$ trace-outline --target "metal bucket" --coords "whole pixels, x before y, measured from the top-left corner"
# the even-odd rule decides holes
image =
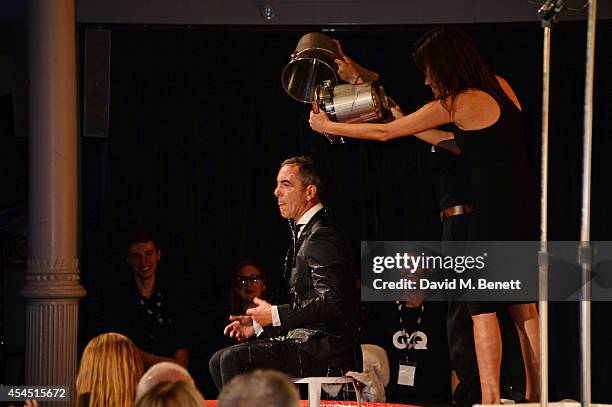
[[[340,58],[337,54],[337,49],[335,44],[331,38],[324,34],[316,32],[305,34],[301,37],[294,52],[292,54],[289,62],[284,69],[282,73],[282,85],[286,92],[293,98],[301,102],[307,103],[311,103],[319,85],[327,80],[332,84],[337,84],[337,77],[336,73],[338,68],[334,60]]]
[[[386,95],[383,87],[376,81],[356,85],[346,84],[332,86],[329,82],[321,85],[315,95],[314,103],[334,121],[348,123],[358,123],[376,121],[386,121],[390,115],[390,111]]]

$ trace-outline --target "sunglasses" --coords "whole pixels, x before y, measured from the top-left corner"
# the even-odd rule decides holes
[[[258,282],[263,281],[263,277],[260,275],[256,274],[252,274],[249,276],[237,276],[236,279],[236,283],[239,285],[243,286],[247,286],[250,281],[253,284],[257,284]]]

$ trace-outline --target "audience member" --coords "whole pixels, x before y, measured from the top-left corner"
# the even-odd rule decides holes
[[[230,315],[245,315],[247,309],[258,306],[252,301],[256,297],[262,299],[267,299],[266,293],[268,285],[267,279],[262,267],[253,260],[242,260],[234,269],[229,298]]]
[[[167,381],[158,383],[140,398],[135,405],[135,407],[204,407],[205,403],[201,395],[194,386],[183,381]]]
[[[418,304],[397,301],[397,303],[385,302],[365,302],[364,323],[362,330],[362,341],[380,346],[385,349],[389,358],[391,377],[386,390],[386,401],[414,405],[444,404],[449,405],[451,398],[450,364],[446,336],[446,314],[447,304],[443,302],[422,302]]]
[[[195,382],[187,370],[178,364],[171,362],[160,362],[150,367],[143,375],[138,384],[137,395],[136,399],[139,399],[153,387],[159,383],[164,382],[170,382],[183,381],[195,387]]]
[[[126,407],[132,407],[135,399],[137,384],[143,373],[143,367],[141,359],[134,345],[130,339],[120,334],[114,333],[106,333],[93,338],[87,345],[82,356],[76,382],[77,400],[89,393],[89,406]]]
[[[271,370],[257,370],[252,372],[240,375],[233,378],[223,389],[220,395],[217,403],[217,407],[298,407],[300,400],[298,391],[296,387],[285,374]]]
[[[127,256],[126,260],[131,269],[132,276],[113,293],[113,303],[107,324],[113,330],[128,336],[137,347],[146,368],[163,361],[175,362],[187,368],[189,363],[189,353],[187,343],[189,338],[186,320],[187,310],[184,293],[179,291],[170,276],[171,269],[159,271],[159,262],[162,254],[158,243],[150,234],[140,231],[130,236],[126,243]]]

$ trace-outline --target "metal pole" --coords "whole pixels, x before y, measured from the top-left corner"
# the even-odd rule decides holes
[[[540,353],[540,406],[545,407],[548,405],[548,272],[547,215],[548,193],[548,157],[549,93],[550,71],[550,59],[551,27],[548,25],[544,27],[543,58],[543,87],[542,110],[542,135],[541,158],[541,221],[539,271],[539,319]]]
[[[581,369],[581,406],[590,407],[591,403],[591,332],[590,328],[591,318],[591,287],[592,257],[590,247],[590,214],[591,180],[592,136],[594,58],[595,46],[596,0],[590,0],[588,21],[585,84],[584,117],[583,162],[581,229],[580,260],[582,267],[582,274],[583,282],[581,291],[580,314]]]

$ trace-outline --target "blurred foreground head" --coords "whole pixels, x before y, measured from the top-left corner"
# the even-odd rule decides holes
[[[155,385],[138,400],[135,407],[205,407],[203,398],[195,386],[183,381],[177,381],[171,382],[161,382]]]
[[[139,399],[153,387],[162,382],[176,382],[181,381],[195,387],[195,382],[187,370],[178,364],[171,362],[161,362],[153,365],[143,375],[138,384],[136,400]]]
[[[297,388],[285,374],[270,370],[259,370],[252,372],[237,376],[230,381],[222,390],[217,403],[217,407],[299,407],[299,394]]]

